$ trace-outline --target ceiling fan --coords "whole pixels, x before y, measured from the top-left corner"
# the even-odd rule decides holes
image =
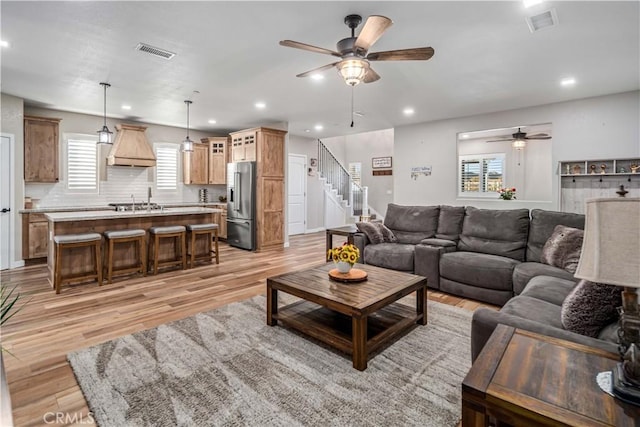
[[[341,60],[297,75],[297,77],[304,77],[336,67],[348,85],[355,86],[361,82],[368,83],[377,81],[381,78],[370,66],[369,61],[427,60],[434,56],[434,49],[430,47],[413,48],[378,52],[368,52],[371,47],[393,23],[388,17],[373,15],[368,17],[358,36],[355,36],[355,30],[362,21],[362,17],[358,15],[347,15],[344,20],[345,24],[351,29],[351,37],[344,38],[337,43],[336,51],[290,40],[280,40],[280,45],[329,55],[340,58]]]
[[[485,142],[501,142],[512,141],[513,148],[520,150],[524,148],[527,140],[547,140],[552,138],[551,136],[545,133],[540,133],[528,136],[526,132],[521,132],[521,128],[519,127],[517,132],[513,133],[510,138],[504,137],[501,139],[493,140],[489,140]]]

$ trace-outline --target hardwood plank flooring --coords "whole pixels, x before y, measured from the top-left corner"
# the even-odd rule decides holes
[[[325,255],[325,232],[305,235],[291,236],[289,248],[268,250],[256,253],[233,248],[224,243],[220,243],[220,265],[203,264],[193,269],[162,272],[158,275],[114,277],[113,284],[99,286],[95,283],[89,283],[63,286],[61,294],[57,296],[48,283],[46,263],[1,272],[2,283],[12,286],[17,284],[21,293],[28,294],[24,308],[2,328],[2,345],[12,353],[3,354],[11,396],[15,426],[45,425],[43,416],[48,413],[60,413],[68,415],[58,425],[87,424],[88,407],[66,357],[67,353],[125,335],[265,293],[267,277],[321,265]],[[430,290],[428,297],[433,300],[471,310],[488,305]]]

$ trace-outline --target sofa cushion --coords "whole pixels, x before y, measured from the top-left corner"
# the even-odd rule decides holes
[[[356,222],[356,226],[359,231],[366,234],[371,244],[377,244],[385,242],[389,242],[392,243],[397,242],[397,239],[391,230],[388,229],[383,223],[379,222]]]
[[[561,315],[561,306],[539,299],[521,295],[511,299],[504,305],[500,311],[505,313],[535,321],[535,322],[561,329],[563,329],[562,323],[560,319]]]
[[[389,228],[397,238],[399,243],[412,244],[418,244],[421,240],[434,237],[437,229],[439,212],[439,206],[403,206],[389,203],[384,221],[385,226]]]
[[[462,232],[457,250],[483,253],[507,257],[519,261],[524,261],[529,225],[529,209],[503,210],[478,209],[473,207],[466,207]]]
[[[486,254],[463,252],[444,253],[441,257],[439,266],[441,277],[457,282],[482,288],[501,290],[512,290],[512,274],[514,268],[519,262],[509,258]]]
[[[533,209],[531,212],[531,218],[527,243],[526,260],[536,262],[540,261],[543,247],[551,235],[557,225],[563,225],[574,228],[584,229],[584,215],[579,214]]]
[[[561,309],[561,321],[564,328],[573,332],[592,337],[597,337],[599,332],[618,317],[617,308],[622,305],[621,288],[614,286],[581,280],[563,302]]]
[[[576,284],[575,282],[554,277],[548,276],[537,276],[532,279],[521,294],[523,296],[527,296],[549,302],[562,307],[563,302],[572,291]]]
[[[398,243],[381,243],[376,245],[367,245],[364,250],[364,263],[390,269],[405,271],[414,271],[414,253],[415,245]]]
[[[582,229],[573,228],[562,225],[557,225],[554,229],[554,231],[542,249],[541,262],[546,264],[561,268],[571,273],[575,273],[580,257],[584,233]]]
[[[513,289],[515,294],[519,296],[528,284],[534,277],[543,275],[550,276],[572,281],[576,283],[577,281],[572,274],[563,269],[538,262],[525,262],[517,265],[514,270],[513,275]]]
[[[465,209],[464,206],[454,206],[440,205],[439,217],[437,227],[436,238],[441,239],[455,241],[459,241],[459,236],[462,230],[462,225],[465,213]]]

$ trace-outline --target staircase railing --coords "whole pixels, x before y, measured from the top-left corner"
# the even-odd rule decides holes
[[[366,190],[355,182],[354,182],[349,173],[324,144],[318,138],[318,172],[332,188],[336,190],[338,194],[343,200],[347,200],[354,216],[359,216],[363,214],[363,203],[366,198],[365,194]]]

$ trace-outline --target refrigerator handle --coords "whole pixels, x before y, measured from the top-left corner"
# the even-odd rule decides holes
[[[234,210],[237,211],[239,210],[239,200],[240,200],[242,196],[240,190],[240,173],[235,171],[234,176],[234,186],[237,192],[238,192],[237,196],[233,202],[234,204]]]

